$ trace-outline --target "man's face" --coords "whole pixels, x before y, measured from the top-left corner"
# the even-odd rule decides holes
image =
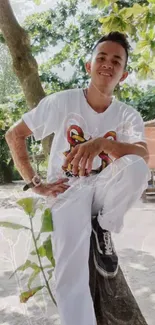
[[[91,78],[91,82],[100,89],[104,89],[106,87],[109,91],[113,91],[117,84],[121,81],[125,80],[128,74],[125,70],[126,60],[126,53],[124,49],[120,44],[110,41],[103,41],[105,42],[99,44],[95,50],[93,54],[92,60],[86,64],[86,69],[89,74],[90,74]]]

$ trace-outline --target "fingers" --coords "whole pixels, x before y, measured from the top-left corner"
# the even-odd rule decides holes
[[[93,163],[94,157],[93,155],[90,155],[87,162],[87,172],[90,173],[91,172]]]
[[[73,174],[76,175],[78,174],[78,171],[79,163],[81,159],[81,155],[79,153],[78,156],[77,154],[73,160],[72,161],[73,170],[72,168],[73,171]]]
[[[75,155],[74,153],[74,158],[70,161],[73,167],[73,174],[76,175],[78,174],[78,170],[80,166],[80,163],[81,159],[85,158],[84,159],[84,160],[87,159],[88,153],[85,153],[83,148],[81,146],[80,148],[79,146],[78,151]]]
[[[40,186],[33,189],[34,192],[40,195],[50,197],[48,196],[52,196],[56,197],[59,194],[64,192],[71,187],[67,184],[64,183],[68,181],[68,178],[66,179],[67,178],[59,180],[57,182],[49,184],[41,184]]]
[[[68,189],[69,189],[70,186],[68,185],[62,184],[54,185],[54,187],[52,183],[51,185],[53,186],[49,187],[48,188],[48,196],[52,196],[57,197],[58,194],[63,193]]]
[[[85,157],[84,155],[80,162],[80,174],[79,172],[80,176],[85,176],[86,174],[86,168],[88,157],[86,154]]]
[[[71,164],[71,162],[77,153],[79,148],[79,145],[76,146],[76,147],[72,149],[72,150],[67,156],[63,164],[63,167],[66,168],[67,167],[70,162]]]
[[[70,180],[67,178],[62,178],[57,181],[51,184],[51,185],[55,185],[67,182]],[[50,184],[49,183],[49,185],[50,185]]]

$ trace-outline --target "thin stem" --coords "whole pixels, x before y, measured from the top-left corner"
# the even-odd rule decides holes
[[[56,302],[54,298],[50,289],[50,287],[47,279],[46,278],[46,277],[42,264],[38,249],[35,237],[33,226],[32,218],[30,217],[31,228],[32,234],[33,239],[35,247],[39,262],[42,273],[46,284],[47,289],[52,300],[55,305],[57,306]]]

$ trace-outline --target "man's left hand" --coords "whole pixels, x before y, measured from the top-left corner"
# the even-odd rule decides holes
[[[85,176],[85,175],[90,173],[91,172],[94,158],[100,154],[103,150],[103,144],[105,139],[101,137],[99,138],[90,140],[73,148],[72,150],[67,156],[63,165],[64,168],[66,168],[70,162],[72,165],[72,170],[74,175],[78,175],[78,171],[80,176]]]

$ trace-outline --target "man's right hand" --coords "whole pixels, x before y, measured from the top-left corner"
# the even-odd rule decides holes
[[[53,183],[46,184],[42,183],[40,186],[33,188],[33,191],[37,194],[49,197],[49,196],[56,197],[57,197],[58,194],[63,193],[70,187],[68,184],[65,184],[68,182],[68,178],[62,178],[64,179],[59,179],[59,180]]]

